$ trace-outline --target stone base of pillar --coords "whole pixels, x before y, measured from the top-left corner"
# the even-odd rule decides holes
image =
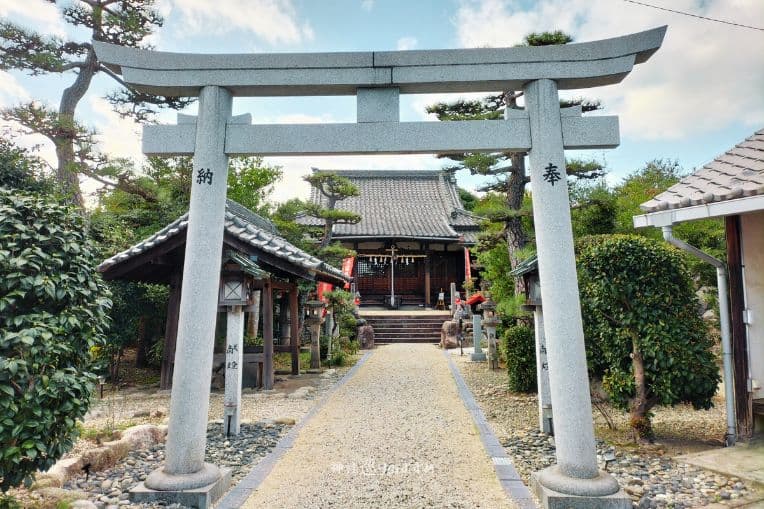
[[[481,351],[482,352],[475,352],[470,355],[470,360],[473,362],[483,362],[487,361],[487,357],[485,353]]]
[[[598,477],[591,479],[572,478],[560,473],[557,466],[553,466],[531,475],[531,487],[544,509],[628,509],[632,507],[632,500],[619,486],[614,477],[602,471]],[[560,489],[566,492],[555,490]]]
[[[200,487],[186,489],[182,487],[186,483],[184,478],[189,476],[171,476],[159,470],[152,473],[154,477],[152,485],[156,486],[158,481],[169,489],[156,490],[147,487],[143,481],[130,490],[130,500],[135,503],[142,503],[163,502],[168,505],[174,504],[201,509],[212,508],[214,503],[227,491],[231,483],[232,475],[231,469],[225,468],[219,468],[210,464],[205,464],[205,471],[216,470],[219,476],[215,481]]]

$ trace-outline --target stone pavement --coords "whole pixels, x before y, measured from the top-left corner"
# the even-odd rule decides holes
[[[749,444],[739,443],[733,447],[723,448],[715,448],[707,451],[679,456],[677,460],[725,475],[736,477],[756,484],[760,489],[764,489],[764,443],[758,442]]]
[[[338,388],[304,425],[295,440],[242,507],[252,508],[267,507],[473,507],[502,508],[515,506],[506,496],[494,470],[494,463],[481,442],[482,426],[476,424],[461,398],[447,360],[438,348],[425,344],[390,344],[378,348],[343,386]]]

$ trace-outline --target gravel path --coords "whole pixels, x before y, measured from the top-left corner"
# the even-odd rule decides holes
[[[331,396],[324,407],[305,425],[293,446],[281,459],[244,506],[249,508],[270,507],[310,508],[319,507],[478,507],[499,508],[510,507],[482,445],[471,417],[461,401],[447,363],[440,350],[431,345],[415,344],[393,344],[379,347],[353,378]]]

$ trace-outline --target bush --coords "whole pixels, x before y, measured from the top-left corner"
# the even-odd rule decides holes
[[[0,460],[0,489],[4,491],[23,482],[30,482],[34,471],[47,469],[71,447],[76,433],[75,422],[86,413],[96,376],[91,372],[91,351],[103,346],[110,300],[107,289],[94,270],[96,262],[92,244],[85,235],[82,217],[69,207],[35,196],[0,188],[0,362],[0,442],[2,449]]]
[[[578,243],[578,273],[585,334],[591,369],[594,375],[602,378],[603,386],[616,406],[631,410],[632,426],[640,442],[653,439],[649,412],[656,405],[672,405],[682,402],[690,403],[696,408],[709,408],[720,378],[711,349],[712,342],[705,324],[697,314],[697,299],[690,275],[679,252],[662,242],[630,235],[613,235],[587,238]]]
[[[509,390],[515,392],[535,392],[537,388],[535,341],[533,330],[526,325],[516,325],[507,328],[504,332],[501,339],[501,346],[506,362],[509,380]]]

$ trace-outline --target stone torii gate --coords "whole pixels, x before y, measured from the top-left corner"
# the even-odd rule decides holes
[[[198,117],[180,116],[177,125],[144,126],[142,151],[149,156],[192,155],[194,161],[190,209],[165,465],[145,479],[145,489],[157,491],[152,495],[178,501],[189,490],[204,494],[198,503],[203,506],[225,489],[227,476],[216,466],[204,463],[211,363],[215,326],[228,162],[229,155],[305,155],[396,154],[516,151],[529,152],[531,184],[556,438],[556,465],[535,474],[534,487],[543,505],[565,504],[580,507],[630,507],[630,502],[613,477],[598,470],[575,263],[563,149],[613,148],[619,145],[618,118],[610,116],[582,117],[580,107],[560,109],[558,91],[620,83],[636,64],[645,62],[661,45],[667,27],[662,27],[608,40],[558,46],[418,51],[279,54],[201,55],[146,51],[93,42],[98,58],[135,90],[158,95],[199,97]],[[399,122],[399,94],[490,92],[523,89],[526,110],[506,109],[504,121]],[[252,125],[250,115],[231,116],[233,96],[322,96],[327,95],[356,95],[358,122],[303,125]]]

